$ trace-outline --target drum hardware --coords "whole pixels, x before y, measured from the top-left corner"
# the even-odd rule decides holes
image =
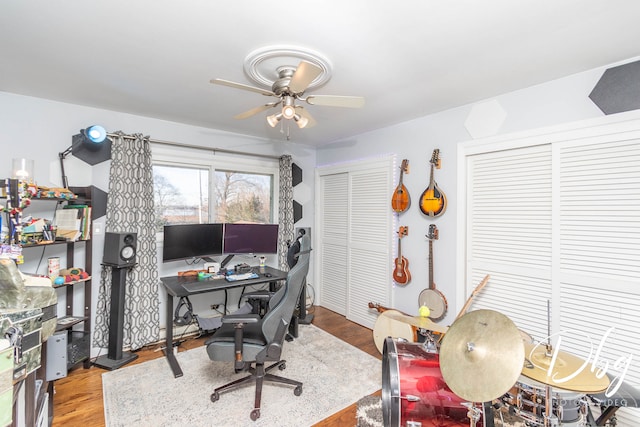
[[[578,427],[585,426],[586,415],[588,407],[585,394],[551,387],[521,375],[518,381],[500,400],[502,405],[507,407],[510,415],[516,416],[528,426],[537,427],[549,427],[559,425],[563,427],[573,426]]]
[[[481,410],[474,405],[476,404],[469,402],[463,402],[462,405],[468,408],[468,410],[467,415],[470,421],[470,427],[472,427],[476,426],[481,417]]]
[[[437,353],[439,348],[438,343],[439,345],[439,339],[436,339],[431,331],[427,331],[422,329],[419,330],[421,336],[425,337],[425,340],[422,345],[425,350],[433,353]]]
[[[551,388],[548,384],[545,387],[545,408],[544,423],[545,427],[558,427],[558,419],[562,417],[562,406],[559,406],[559,417],[554,415],[552,408]],[[550,345],[547,347],[550,348]]]
[[[441,369],[444,380],[455,394],[470,402],[489,402],[505,394],[517,380],[522,370],[524,355],[524,345],[519,330],[507,316],[492,310],[481,309],[467,313],[453,323],[443,338],[440,350]]]
[[[604,392],[588,395],[589,400],[595,405],[599,407],[600,411],[599,416],[595,418],[589,407],[586,416],[590,426],[615,426],[617,421],[615,414],[619,408],[623,407],[634,408],[640,408],[640,390],[627,382],[622,381],[619,388],[613,395],[609,396]],[[606,375],[612,380],[610,374]]]

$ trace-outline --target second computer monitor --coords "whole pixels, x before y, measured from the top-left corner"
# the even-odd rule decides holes
[[[226,223],[224,226],[224,235],[223,250],[225,254],[274,254],[278,252],[278,224],[232,224]]]

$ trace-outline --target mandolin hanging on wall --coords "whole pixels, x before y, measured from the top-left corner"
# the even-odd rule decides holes
[[[429,185],[422,194],[420,200],[420,208],[423,214],[433,217],[437,217],[441,215],[445,212],[447,204],[446,196],[438,186],[434,178],[434,168],[440,168],[440,164],[439,149],[435,149],[433,152],[432,157],[430,161],[431,165],[430,180]]]
[[[405,158],[402,162],[400,169],[400,175],[399,182],[392,196],[391,205],[394,212],[399,213],[405,212],[409,207],[411,202],[409,193],[407,189],[403,183],[403,176],[404,172],[409,173],[408,169],[409,165],[408,166],[409,161]]]

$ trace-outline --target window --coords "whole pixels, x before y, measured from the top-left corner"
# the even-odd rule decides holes
[[[273,222],[271,198],[273,194],[273,175],[255,174],[226,170],[216,170],[214,174],[215,204],[214,222],[223,222],[232,223],[239,222],[268,223]]]
[[[154,204],[156,211],[156,217],[159,227],[166,225],[188,223],[203,223],[212,222],[209,218],[209,169],[164,165],[153,165],[154,193]]]
[[[274,194],[278,184],[279,165],[276,160],[241,158],[222,158],[209,153],[195,153],[195,150],[180,150],[154,145],[154,198],[158,232],[164,225],[173,224],[222,222],[272,223],[277,222],[277,198]]]

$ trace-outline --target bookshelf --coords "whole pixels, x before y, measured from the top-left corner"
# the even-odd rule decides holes
[[[30,207],[35,203],[59,203],[55,210],[55,217],[61,212],[77,227],[75,231],[69,226],[70,239],[66,240],[57,235],[52,240],[40,229],[30,233],[29,238],[17,239],[15,214],[7,212],[3,217],[9,227],[9,238],[14,237],[14,246],[19,246],[20,252],[16,251],[15,261],[20,264],[23,260],[38,257],[35,249],[53,245],[65,247],[65,264],[67,269],[81,267],[89,277],[52,285],[58,291],[58,306],[64,301],[64,315],[58,317],[54,334],[42,344],[41,367],[24,379],[27,392],[24,403],[26,426],[38,425],[45,416],[50,426],[53,415],[53,385],[55,380],[66,376],[67,371],[81,364],[86,368],[91,367],[90,358],[91,340],[92,258],[91,225],[93,217],[92,203],[97,190],[95,187],[71,187],[70,192],[60,196],[55,192],[33,191],[29,194],[25,193],[21,183],[13,179],[5,179],[5,190],[0,197],[7,199],[7,206],[20,206],[22,217],[27,214]],[[64,336],[64,348],[55,347],[60,335]],[[59,363],[48,363],[57,358],[62,361],[62,369]],[[52,218],[44,221],[47,225],[54,223]],[[85,256],[77,256],[83,247]],[[29,198],[28,203],[20,199]]]

